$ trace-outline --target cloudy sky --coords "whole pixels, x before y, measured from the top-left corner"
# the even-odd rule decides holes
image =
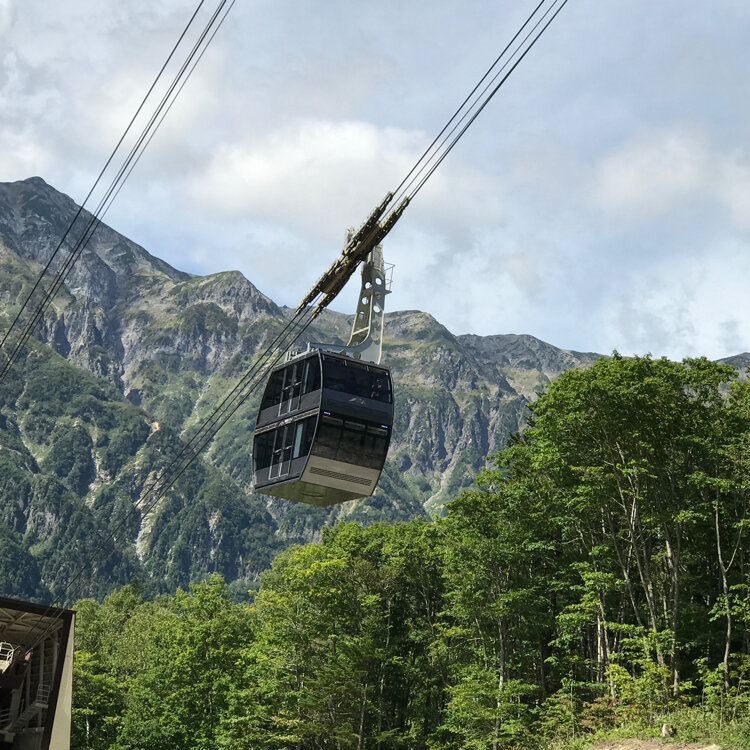
[[[413,203],[385,243],[386,258],[397,265],[389,309],[426,309],[455,333],[529,333],[561,347],[587,351],[720,357],[750,350],[750,4],[745,0],[572,0]],[[441,0],[354,2],[350,0],[239,0],[109,213],[107,223],[179,268],[201,274],[236,268],[279,304],[294,305],[339,251],[346,227],[358,224],[402,178],[536,3]],[[0,0],[0,181],[11,181],[35,175],[82,201],[198,0]],[[348,311],[355,294],[349,289],[333,308]],[[218,0],[206,0],[205,17]]]

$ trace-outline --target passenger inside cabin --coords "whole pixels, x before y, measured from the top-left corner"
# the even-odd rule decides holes
[[[15,648],[11,662],[0,675],[0,712],[8,709],[11,703],[12,692],[18,688],[23,684],[24,677],[31,660],[31,650],[24,652],[23,648]]]
[[[385,386],[382,376],[377,376],[373,379],[372,386],[370,397],[371,399],[384,400],[383,397],[385,393]]]

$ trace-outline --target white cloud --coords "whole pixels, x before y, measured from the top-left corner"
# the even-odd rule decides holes
[[[720,321],[718,327],[719,341],[724,353],[730,356],[733,354],[742,352],[743,346],[747,346],[747,339],[743,339],[743,332],[739,320],[735,318]]]
[[[750,231],[750,153],[746,150],[734,152],[721,160],[719,167],[719,189],[722,202],[728,207],[732,221],[737,228],[746,231]]]
[[[593,189],[595,202],[610,213],[634,217],[649,216],[665,212],[695,193],[712,190],[714,182],[712,166],[713,156],[701,138],[680,128],[646,135],[626,142],[601,160],[595,171]]]
[[[642,219],[663,215],[692,206],[696,201],[712,202],[727,212],[736,229],[750,231],[750,159],[747,151],[734,149],[727,151],[712,147],[706,138],[686,128],[676,127],[647,134],[627,141],[602,158],[594,169],[591,191],[594,204],[608,213],[626,219]]]
[[[733,0],[716,0],[709,10],[677,0],[636,0],[626,17],[612,3],[570,5],[418,196],[386,242],[386,258],[397,263],[395,288],[388,309],[423,307],[456,332],[530,332],[558,345],[582,349],[723,354],[730,343],[750,349],[750,331],[739,309],[747,294],[747,238],[750,227],[750,142],[744,125],[750,115],[746,65],[750,5]],[[492,57],[499,39],[512,35],[525,8],[499,4],[457,17],[451,0],[365,6],[338,0],[328,4],[282,2],[238,4],[107,217],[113,226],[178,267],[204,274],[236,266],[278,302],[293,304],[338,252],[346,226],[358,224],[387,191],[399,182]],[[191,12],[182,0],[139,0],[111,5],[91,0],[0,0],[0,181],[37,174],[79,200],[84,195]],[[348,290],[337,306],[345,310],[354,300]]]
[[[595,301],[600,322],[598,334],[601,350],[616,348],[624,354],[651,352],[655,357],[664,355],[674,358],[703,355],[718,358],[746,350],[750,341],[750,321],[742,313],[750,270],[750,260],[745,242],[733,241],[715,241],[690,256],[654,255],[648,265],[640,264],[617,274],[610,282],[601,298]]]
[[[6,33],[10,28],[13,22],[14,14],[13,0],[0,0],[0,34]]]
[[[194,176],[191,188],[196,200],[227,216],[261,216],[290,222],[306,229],[319,229],[323,218],[333,213],[352,223],[363,217],[368,204],[380,199],[407,163],[414,136],[397,131],[382,133],[368,123],[344,122],[306,121],[282,131],[272,132],[260,139],[231,143],[219,146],[204,173]],[[380,182],[380,190],[367,196],[368,188]]]
[[[0,142],[4,143],[0,154],[0,172],[6,181],[20,180],[33,175],[42,176],[46,173],[50,163],[49,157],[39,146],[35,138],[26,132],[0,127]]]
[[[360,224],[388,191],[394,189],[417,160],[429,140],[424,133],[406,131],[396,128],[378,128],[369,122],[304,120],[262,137],[218,146],[205,170],[191,178],[190,192],[195,203],[230,218],[262,218],[264,222],[274,221],[319,238],[330,238],[331,226],[341,236],[346,226]],[[474,220],[497,220],[500,214],[499,199],[500,187],[487,176],[454,158],[432,177],[409,210],[412,219],[430,220],[447,230],[457,223],[464,225]]]

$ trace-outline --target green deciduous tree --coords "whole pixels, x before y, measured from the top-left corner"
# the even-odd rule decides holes
[[[79,603],[80,631],[74,735],[79,748],[274,750],[493,750],[534,747],[629,721],[648,722],[693,700],[722,721],[734,721],[750,704],[750,565],[745,550],[750,511],[750,384],[733,381],[734,369],[701,359],[674,361],[614,356],[583,370],[566,372],[532,404],[529,425],[479,474],[476,488],[451,501],[446,518],[364,527],[350,521],[326,530],[320,543],[290,548],[277,556],[246,604],[236,604],[219,575],[156,602],[144,602],[137,587],[126,587],[99,604],[89,599]],[[176,500],[170,523],[184,525],[173,554],[195,555],[200,528],[187,522],[198,506]],[[233,511],[208,530],[218,535],[230,523],[251,524],[253,509],[222,503]],[[235,573],[231,560],[252,553],[252,538],[245,547],[214,558],[215,567]],[[195,499],[206,507],[231,488],[209,481]]]
[[[243,607],[231,602],[221,576],[212,575],[207,582],[191,586],[190,593],[180,591],[165,603],[167,610],[155,622],[144,642],[143,667],[130,681],[124,715],[117,746],[133,750],[213,750],[217,745],[217,729],[226,706],[230,687],[237,679],[237,655],[240,647],[249,637],[249,622]]]

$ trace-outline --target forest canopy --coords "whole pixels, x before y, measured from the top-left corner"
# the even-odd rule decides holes
[[[133,584],[104,599],[79,601],[73,747],[97,749],[416,748],[426,749],[543,747],[622,725],[652,725],[667,715],[704,734],[721,725],[740,744],[750,743],[750,637],[750,560],[745,552],[750,494],[750,384],[736,380],[736,369],[699,358],[677,362],[615,356],[583,370],[567,370],[531,405],[529,423],[477,478],[476,487],[453,499],[444,518],[367,526],[344,522],[325,530],[321,543],[289,548],[277,556],[248,602],[236,602],[218,574],[173,596],[147,601]]]

